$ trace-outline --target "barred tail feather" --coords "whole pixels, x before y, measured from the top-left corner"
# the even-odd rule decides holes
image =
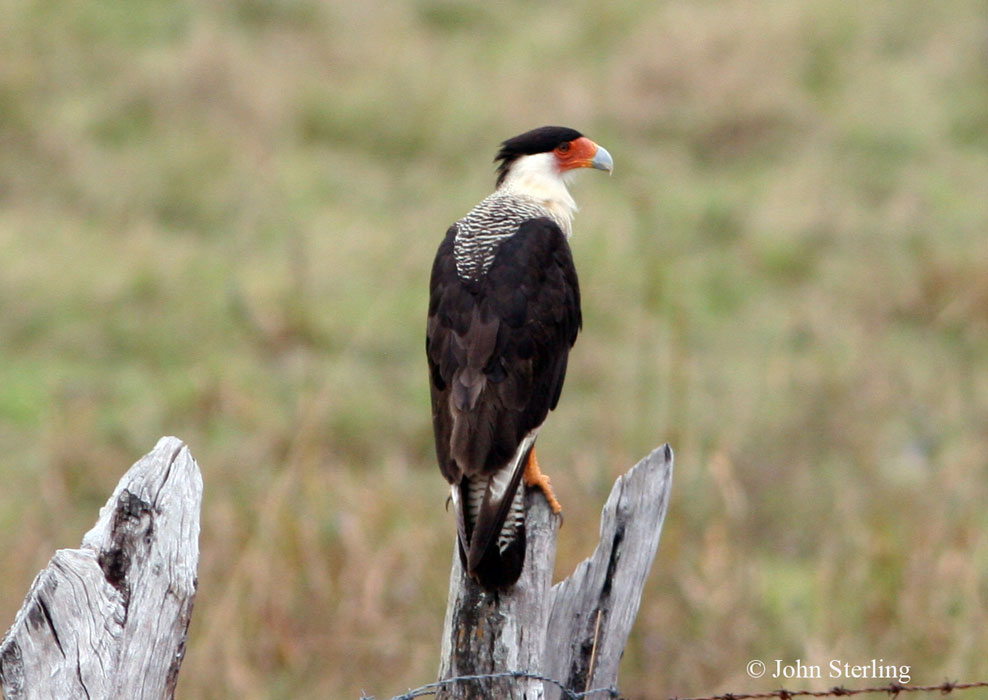
[[[455,493],[453,500],[457,507],[459,538],[459,550],[462,564],[469,575],[489,590],[504,588],[515,583],[521,573],[525,556],[525,523],[524,490],[521,486],[522,474],[536,437],[534,431],[520,445],[513,460],[501,470],[489,476],[476,475],[463,477],[459,485],[452,488]]]

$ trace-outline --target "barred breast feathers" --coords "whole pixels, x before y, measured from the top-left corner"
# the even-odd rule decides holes
[[[457,230],[454,241],[454,257],[458,274],[465,279],[476,280],[486,273],[493,261],[499,243],[514,234],[523,222],[534,218],[547,217],[556,222],[568,237],[571,231],[571,213],[554,211],[529,198],[518,195],[503,187],[485,198],[464,217],[456,222]]]

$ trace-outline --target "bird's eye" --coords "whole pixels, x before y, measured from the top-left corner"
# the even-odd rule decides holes
[[[561,153],[567,153],[570,149],[571,144],[568,142],[563,142],[557,147],[557,151]]]

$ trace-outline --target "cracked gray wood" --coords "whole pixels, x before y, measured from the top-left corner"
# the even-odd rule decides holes
[[[488,593],[464,575],[455,547],[443,636],[439,679],[515,671],[521,671],[557,680],[574,692],[617,686],[618,666],[639,608],[643,589],[655,555],[668,506],[673,468],[673,451],[666,445],[658,448],[616,481],[602,512],[599,542],[593,554],[579,565],[567,579],[550,588],[555,559],[558,521],[539,492],[526,494],[527,551],[525,567],[517,585],[499,594]],[[563,695],[557,685],[533,679],[502,678],[482,681],[461,681],[444,686],[436,696],[445,700],[491,697],[531,700],[555,700]]]
[[[176,438],[165,437],[126,473],[101,511],[96,525],[84,536],[81,549],[57,551],[46,568],[36,577],[13,624],[0,643],[0,685],[7,700],[66,698],[159,700],[173,697],[184,650],[196,590],[202,489],[202,476],[186,445]]]

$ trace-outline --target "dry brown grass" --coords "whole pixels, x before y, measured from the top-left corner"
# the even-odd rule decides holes
[[[498,140],[540,123],[572,123],[608,147],[618,164],[613,179],[582,177],[575,249],[585,300],[585,330],[573,356],[564,399],[539,444],[567,512],[557,572],[568,572],[594,545],[598,511],[614,477],[663,440],[678,453],[673,504],[622,673],[622,690],[631,697],[659,698],[779,686],[744,675],[748,659],[910,663],[914,682],[986,677],[988,378],[988,197],[988,73],[985,62],[987,19],[979,3],[683,2],[471,5],[443,0],[350,3],[310,0],[53,4],[16,0],[0,28],[0,490],[0,619],[11,619],[33,576],[56,547],[75,546],[122,471],[166,432],[188,441],[206,477],[200,587],[179,695],[192,698],[386,697],[434,679],[453,528],[433,461],[422,346],[426,276],[441,233],[491,187],[490,159]]]

